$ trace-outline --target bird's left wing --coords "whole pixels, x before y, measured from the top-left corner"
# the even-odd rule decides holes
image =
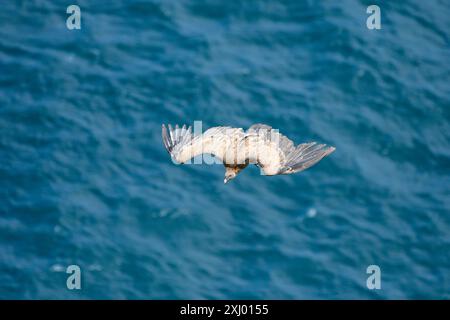
[[[162,124],[162,137],[165,147],[172,157],[179,163],[184,163],[201,154],[211,154],[223,161],[226,156],[227,150],[232,143],[233,139],[238,139],[244,135],[243,130],[235,128],[219,126],[220,127],[212,127],[200,135],[196,135],[192,134],[191,127],[186,128],[185,124],[182,128],[179,128],[177,124],[174,129],[171,125],[166,126]]]

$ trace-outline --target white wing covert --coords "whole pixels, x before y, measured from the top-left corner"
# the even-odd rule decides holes
[[[315,142],[305,143],[295,146],[291,140],[269,126],[262,124],[254,124],[247,131],[247,136],[241,144],[240,149],[245,150],[243,157],[247,158],[249,163],[255,163],[260,166],[266,175],[289,174],[305,170],[318,162],[324,157],[333,152],[336,148],[321,144],[316,144]]]
[[[190,127],[186,128],[185,124],[181,129],[176,125],[174,129],[169,123],[168,128],[164,125],[162,125],[162,135],[164,144],[167,150],[174,159],[180,163],[184,163],[188,161],[192,158],[202,154],[211,154],[222,161],[227,161],[227,155],[232,153],[227,152],[230,147],[233,146],[233,141],[245,135],[242,129],[227,127],[212,127],[200,135],[193,135]]]

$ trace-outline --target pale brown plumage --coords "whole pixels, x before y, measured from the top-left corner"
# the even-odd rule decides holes
[[[194,136],[190,127],[176,127],[162,125],[162,136],[164,145],[174,160],[180,163],[184,163],[201,154],[212,154],[222,162],[226,169],[224,183],[232,179],[251,162],[261,168],[265,175],[291,174],[307,169],[335,150],[335,148],[324,144],[316,144],[315,142],[305,143],[295,146],[292,141],[271,127],[263,124],[254,124],[246,132],[242,128],[222,127],[214,127],[207,130],[201,135]]]

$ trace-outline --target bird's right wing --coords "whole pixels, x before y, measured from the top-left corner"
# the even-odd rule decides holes
[[[182,128],[179,128],[177,124],[174,129],[169,123],[167,129],[165,125],[162,125],[162,137],[165,147],[172,157],[175,160],[179,163],[184,163],[197,156],[203,154],[211,154],[222,161],[225,157],[227,149],[231,144],[233,139],[237,139],[244,135],[243,130],[229,127],[212,127],[200,135],[196,135],[192,134],[191,127],[186,128],[185,124]]]
[[[291,152],[287,155],[286,160],[279,174],[289,174],[297,172],[302,171],[312,166],[318,162],[326,156],[332,153],[336,148],[325,144],[318,144],[315,142],[311,142],[309,143],[304,143],[299,145]]]
[[[243,156],[260,166],[267,175],[289,174],[304,170],[319,162],[322,158],[333,152],[336,148],[322,144],[318,144],[314,142],[305,143],[295,146],[292,141],[269,126],[262,124],[255,124],[247,130],[246,138],[241,141],[240,150],[246,150]]]

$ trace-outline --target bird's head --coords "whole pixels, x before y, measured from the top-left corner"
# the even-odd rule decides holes
[[[229,172],[231,173],[227,173],[225,174],[224,183],[225,184],[236,177],[237,174],[233,172]]]
[[[225,184],[236,177],[239,172],[244,168],[246,167],[244,166],[237,166],[235,167],[226,167],[225,177],[224,178],[224,182]]]

